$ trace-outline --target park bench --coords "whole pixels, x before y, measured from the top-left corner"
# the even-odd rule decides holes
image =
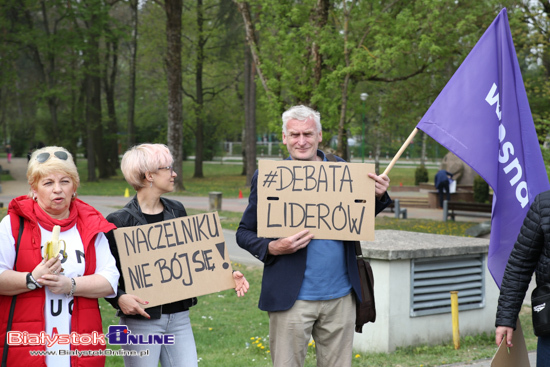
[[[491,217],[492,204],[481,203],[471,202],[456,202],[444,200],[443,207],[443,221],[447,221],[449,217],[454,221],[457,215],[463,216],[480,217]]]

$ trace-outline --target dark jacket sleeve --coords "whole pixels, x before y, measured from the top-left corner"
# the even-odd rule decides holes
[[[257,185],[258,171],[256,170],[251,181],[251,190],[249,198],[249,203],[243,214],[241,221],[237,230],[236,237],[238,245],[249,252],[254,256],[265,263],[269,262],[272,258],[272,256],[268,254],[268,245],[274,239],[266,238],[261,238],[257,236],[257,199]]]
[[[392,201],[388,193],[386,191],[382,197],[382,198],[376,200],[375,205],[375,215],[376,215],[382,211],[389,205],[393,202]]]
[[[516,329],[516,322],[528,287],[535,269],[540,258],[544,245],[544,234],[541,227],[542,218],[541,217],[541,208],[540,195],[535,200],[527,213],[516,242],[508,260],[501,285],[496,318],[495,326],[507,326]]]

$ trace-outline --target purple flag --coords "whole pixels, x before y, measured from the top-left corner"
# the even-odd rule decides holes
[[[488,261],[488,268],[499,288],[507,262],[528,209],[537,194],[550,188],[513,43],[509,27],[506,9],[503,9],[495,19],[434,102],[417,126],[468,164],[492,187],[494,191],[491,234]]]

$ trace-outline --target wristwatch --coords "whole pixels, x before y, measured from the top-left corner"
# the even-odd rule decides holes
[[[33,274],[29,272],[26,277],[26,284],[27,288],[31,290],[35,290],[37,288],[41,288],[42,286],[36,281],[32,275]]]

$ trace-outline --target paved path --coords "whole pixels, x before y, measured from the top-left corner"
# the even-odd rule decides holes
[[[13,158],[9,165],[5,158],[0,160],[0,164],[4,170],[9,170],[14,180],[1,182],[0,202],[6,207],[14,197],[27,194],[29,187],[26,180],[26,158]],[[236,244],[235,231],[224,230],[224,235],[230,258],[235,262],[250,266],[262,266],[262,263]],[[81,196],[82,200],[93,206],[105,216],[125,205],[129,199],[122,196]],[[442,211],[437,209],[407,208],[408,218],[416,218],[442,220]],[[180,201],[189,208],[208,210],[209,203],[207,197],[169,196]],[[222,198],[222,208],[229,211],[244,212],[248,199]],[[461,363],[442,366],[439,367],[489,367],[491,360],[482,360],[461,364]],[[487,218],[456,217],[457,221],[486,221]],[[529,352],[531,367],[536,366],[536,352]],[[400,192],[394,196],[427,195],[422,193],[414,193],[404,194]],[[385,212],[378,215],[387,216],[395,216],[389,212]]]

